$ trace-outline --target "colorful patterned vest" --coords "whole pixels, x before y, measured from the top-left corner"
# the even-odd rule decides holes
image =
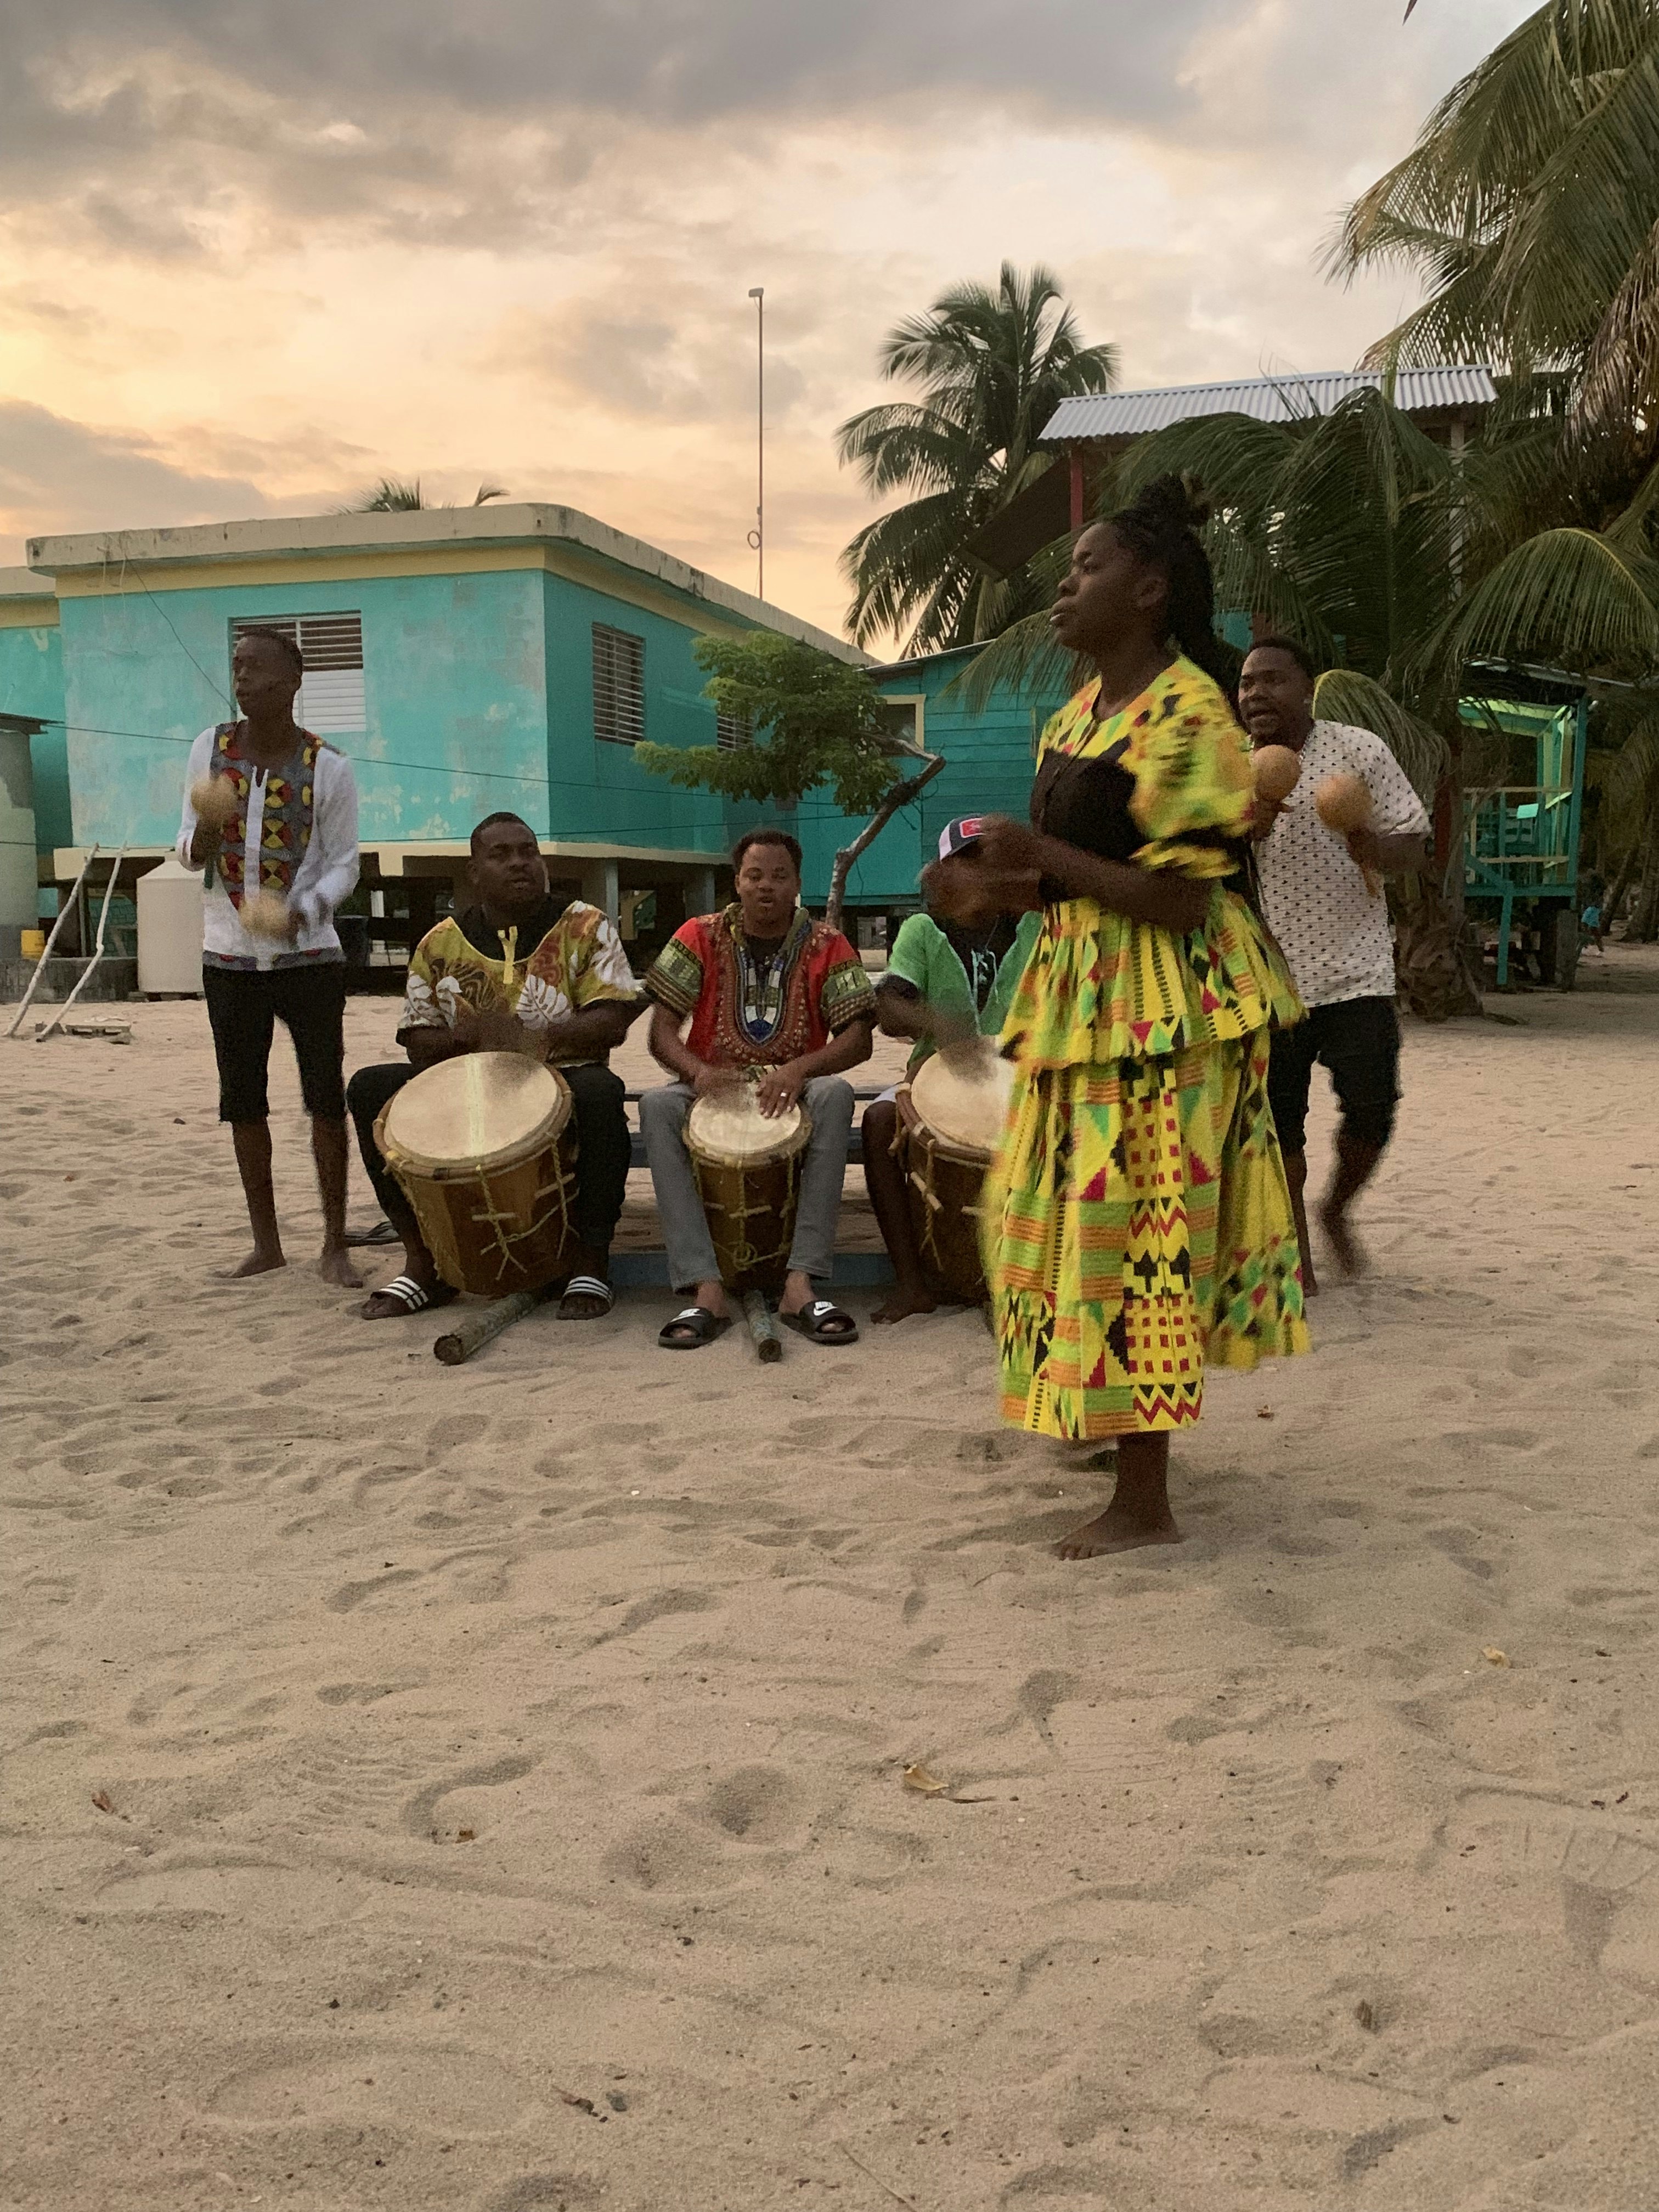
[[[267,771],[257,872],[250,878],[246,845],[247,805],[252,782],[244,761],[232,750],[242,725],[240,721],[216,726],[209,773],[230,777],[236,793],[239,808],[224,829],[216,864],[217,872],[233,904],[240,909],[247,889],[272,889],[286,897],[310,842],[313,819],[315,762],[324,743],[308,732],[301,730],[297,778]]]

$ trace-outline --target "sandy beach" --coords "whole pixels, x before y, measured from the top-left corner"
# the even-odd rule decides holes
[[[1614,946],[1574,994],[1492,1000],[1502,1018],[1408,1030],[1400,1137],[1359,1216],[1374,1273],[1316,1301],[1315,1357],[1212,1383],[1203,1425],[1174,1449],[1180,1548],[1066,1566],[1048,1547],[1101,1498],[1100,1474],[996,1422],[988,1338],[978,1316],[951,1312],[761,1369],[741,1331],[688,1358],[656,1350],[666,1296],[632,1292],[599,1325],[535,1316],[459,1370],[433,1360],[431,1318],[370,1327],[311,1273],[320,1221],[287,1041],[272,1055],[284,1274],[223,1284],[248,1241],[199,1004],[132,1006],[135,1041],[0,1047],[4,1278],[4,2033],[9,2077],[0,2203],[46,2212],[255,2205],[344,2212],[1033,2207],[1033,2210],[1626,2212],[1656,2201],[1659,2053],[1659,1427],[1648,1366],[1659,1344],[1659,955]],[[351,1004],[349,1065],[388,1056],[395,1000]],[[1310,1150],[1322,1174],[1331,1119],[1322,1094]],[[949,1790],[906,1789],[916,1761]]]

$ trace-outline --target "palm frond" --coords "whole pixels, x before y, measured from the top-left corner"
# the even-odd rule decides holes
[[[1470,590],[1427,647],[1425,658],[1458,670],[1476,658],[1541,659],[1582,672],[1648,677],[1659,666],[1659,564],[1646,551],[1583,529],[1563,528],[1542,532],[1508,554]]]
[[[1630,731],[1613,761],[1607,779],[1607,800],[1620,817],[1638,822],[1644,820],[1659,801],[1659,714],[1649,714],[1638,721]]]

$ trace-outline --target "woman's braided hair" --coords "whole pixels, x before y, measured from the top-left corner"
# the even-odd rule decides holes
[[[1209,503],[1195,478],[1168,472],[1147,483],[1129,504],[1107,518],[1121,540],[1141,557],[1162,568],[1168,580],[1166,630],[1188,658],[1210,674],[1224,692],[1231,693],[1237,680],[1236,658],[1214,632],[1214,586],[1209,560],[1198,534],[1209,517]]]

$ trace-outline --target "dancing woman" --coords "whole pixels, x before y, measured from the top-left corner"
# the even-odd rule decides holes
[[[1248,744],[1223,694],[1209,565],[1197,534],[1205,513],[1176,477],[1151,483],[1128,507],[1080,534],[1051,620],[1054,636],[1099,672],[1045,727],[1029,827],[1003,819],[981,833],[988,900],[1020,903],[1012,887],[1036,879],[1044,919],[1003,1032],[1018,1080],[985,1221],[1006,1421],[1063,1439],[1118,1438],[1118,1480],[1112,1504],[1060,1547],[1068,1559],[1179,1540],[1166,1492],[1169,1434],[1198,1420],[1206,1364],[1240,1367],[1308,1348],[1295,1230],[1266,1088],[1270,1026],[1299,1019],[1301,1006],[1278,951],[1242,891],[1252,797]]]

